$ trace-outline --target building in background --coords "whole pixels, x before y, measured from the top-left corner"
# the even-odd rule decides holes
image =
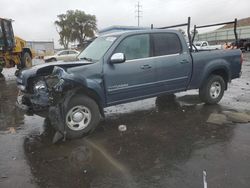
[[[195,39],[197,41],[207,41],[211,43],[212,44],[218,44],[226,42],[231,42],[235,41],[234,30],[234,25],[232,24],[228,24],[214,31],[198,34]],[[239,39],[250,39],[250,17],[246,18],[238,20],[237,25],[238,40]]]
[[[53,55],[55,51],[54,46],[54,41],[27,41],[27,47],[29,47],[34,52],[36,57],[42,57],[50,55]]]

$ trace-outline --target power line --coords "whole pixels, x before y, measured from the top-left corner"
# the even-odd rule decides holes
[[[139,0],[138,3],[136,5],[136,9],[135,13],[136,11],[136,16],[138,23],[138,28],[140,25],[140,18],[142,17],[141,12],[142,14],[142,4],[141,6]]]

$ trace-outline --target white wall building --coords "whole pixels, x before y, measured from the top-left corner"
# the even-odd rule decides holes
[[[36,55],[37,56],[53,55],[54,53],[54,41],[27,41],[27,47],[28,47],[33,50],[33,51]]]
[[[227,42],[225,41],[231,42],[235,40],[234,29],[234,25],[232,24],[228,24],[230,25],[226,25],[214,31],[203,33],[198,34],[195,39],[195,40],[204,41],[208,41],[211,43],[222,43]],[[246,18],[244,18],[237,21],[237,29],[238,39],[250,39],[250,17]]]

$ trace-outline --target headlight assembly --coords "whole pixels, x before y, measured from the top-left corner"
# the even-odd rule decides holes
[[[47,93],[48,89],[47,91],[47,86],[45,82],[46,81],[41,80],[35,83],[33,89],[35,94],[36,93],[41,93],[42,94],[43,93]]]

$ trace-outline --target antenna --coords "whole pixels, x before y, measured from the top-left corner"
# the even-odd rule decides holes
[[[138,0],[138,3],[136,5],[136,9],[135,13],[136,11],[136,16],[138,23],[138,28],[140,25],[140,19],[142,16],[141,17],[142,10],[142,6]]]

